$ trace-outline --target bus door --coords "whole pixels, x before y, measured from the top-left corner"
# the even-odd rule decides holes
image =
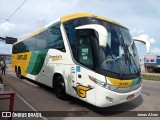
[[[76,87],[77,92],[77,96],[81,99],[88,102],[95,104],[95,86],[93,82],[89,79],[89,76],[91,76],[95,78],[95,72],[92,70],[94,66],[93,53],[93,48],[91,42],[92,44],[92,34],[91,34],[93,30],[79,30],[81,31],[77,31],[77,36],[76,40],[77,42],[76,46],[77,58],[76,58],[78,63],[80,63],[81,64],[77,64],[76,68],[77,84],[77,89]]]

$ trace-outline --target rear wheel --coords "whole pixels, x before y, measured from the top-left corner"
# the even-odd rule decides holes
[[[58,76],[55,83],[54,88],[55,93],[58,98],[63,99],[67,99],[67,94],[66,93],[64,80],[62,76]]]
[[[18,73],[17,66],[15,68],[15,73],[18,78]]]
[[[17,76],[21,79],[24,77],[21,75],[21,69],[19,68],[17,72]]]

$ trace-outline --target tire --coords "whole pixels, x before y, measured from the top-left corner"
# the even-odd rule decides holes
[[[18,73],[19,74],[17,70],[16,69],[16,73],[15,71],[17,77],[18,77]]]
[[[17,72],[19,79],[21,79],[24,77],[21,75],[21,69],[19,67],[18,72],[18,74]]]
[[[55,83],[54,88],[54,89],[56,96],[60,99],[64,99],[62,100],[67,99],[67,97],[68,97],[66,93],[64,80],[62,76],[58,76]]]

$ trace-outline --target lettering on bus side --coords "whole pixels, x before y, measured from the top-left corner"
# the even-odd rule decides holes
[[[63,60],[63,59],[62,55],[58,55],[52,56],[50,54],[49,58],[51,58],[53,62],[54,61]]]
[[[27,60],[27,54],[23,54],[25,55],[17,55],[17,60]]]

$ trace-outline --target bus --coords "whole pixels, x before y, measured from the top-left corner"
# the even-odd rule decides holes
[[[134,41],[139,41],[146,44],[148,53],[150,49],[150,45],[148,41],[144,40],[132,39],[128,29],[124,26],[108,18],[107,18],[89,13],[77,13],[64,16],[48,24],[17,42],[13,45],[12,54],[12,69],[16,74],[20,78],[25,77],[37,82],[53,88],[55,93],[58,98],[62,99],[66,99],[67,95],[75,97],[93,105],[99,107],[106,107],[111,106],[129,101],[137,97],[141,94],[142,84],[142,80],[138,54]]]

